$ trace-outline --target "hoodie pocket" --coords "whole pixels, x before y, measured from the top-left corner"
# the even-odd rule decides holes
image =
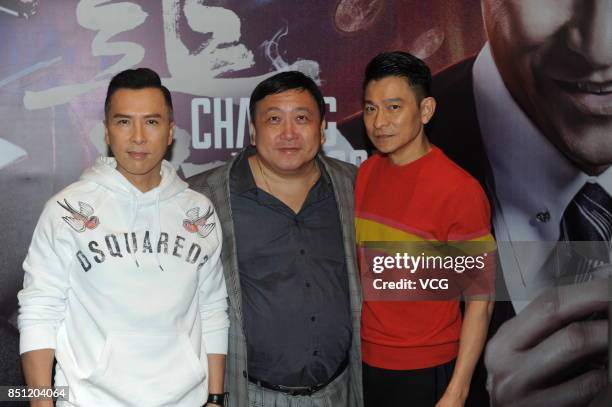
[[[172,333],[151,333],[145,334],[123,333],[111,333],[107,338],[98,364],[87,380],[101,392],[102,397],[109,397],[127,405],[141,405],[145,402],[155,402],[159,404],[174,403],[193,391],[201,392],[204,398],[204,385],[207,373],[193,349],[191,343],[186,334]]]

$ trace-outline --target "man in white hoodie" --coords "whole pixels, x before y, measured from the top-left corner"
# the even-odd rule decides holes
[[[115,158],[102,157],[75,182],[48,201],[38,222],[24,266],[24,287],[18,295],[19,307],[20,352],[27,384],[32,387],[50,386],[54,357],[57,361],[54,386],[68,386],[69,400],[58,405],[77,406],[214,406],[223,404],[223,382],[228,330],[227,297],[220,259],[222,236],[215,209],[206,197],[189,189],[163,157],[172,141],[174,128],[171,97],[155,72],[142,68],[119,73],[110,81],[105,106],[105,139]],[[32,400],[31,406],[53,406],[50,400]]]

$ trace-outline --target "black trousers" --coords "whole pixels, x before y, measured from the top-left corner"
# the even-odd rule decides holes
[[[413,370],[390,370],[374,367],[363,363],[363,373],[364,407],[433,407],[442,396],[451,379],[455,363],[455,359],[445,364],[429,368]]]

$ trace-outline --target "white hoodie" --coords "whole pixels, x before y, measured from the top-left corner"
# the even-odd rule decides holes
[[[55,386],[69,386],[70,406],[201,406],[206,402],[208,380],[207,353],[226,354],[229,320],[227,314],[227,295],[220,258],[221,246],[221,228],[211,203],[206,197],[189,189],[167,161],[162,164],[162,181],[156,189],[142,193],[117,171],[114,158],[100,157],[92,168],[85,171],[80,180],[61,191],[46,204],[35,231],[24,266],[24,287],[18,295],[19,306],[20,353],[47,348],[55,349],[56,362]]]

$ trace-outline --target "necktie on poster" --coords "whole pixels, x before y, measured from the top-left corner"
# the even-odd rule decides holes
[[[565,250],[565,259],[558,271],[558,277],[565,281],[569,277],[575,283],[585,282],[593,278],[591,271],[598,267],[610,262],[610,243],[612,239],[612,199],[604,189],[597,183],[587,182],[579,191],[569,204],[564,212],[560,226],[560,242],[565,242],[569,244],[569,250]]]

